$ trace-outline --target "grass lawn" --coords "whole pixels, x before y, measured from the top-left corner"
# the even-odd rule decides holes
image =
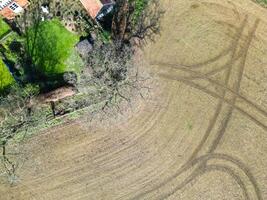
[[[14,80],[8,69],[3,62],[1,58],[0,59],[0,92],[7,88],[9,86],[14,82]]]
[[[75,51],[74,46],[79,40],[78,36],[70,32],[57,20],[52,20],[50,21],[45,21],[40,24],[39,27],[32,27],[28,33],[29,39],[29,53],[33,59],[33,60],[39,71],[47,75],[59,74],[68,71],[79,71],[79,63],[80,63],[78,54],[73,51]]]
[[[2,36],[10,30],[9,26],[3,21],[4,20],[0,18],[0,40]]]

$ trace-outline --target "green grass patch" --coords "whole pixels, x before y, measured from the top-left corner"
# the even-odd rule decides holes
[[[2,92],[9,86],[14,82],[14,79],[8,69],[5,65],[1,58],[0,59],[0,92]]]
[[[28,32],[27,42],[28,44],[28,52],[37,68],[37,70],[46,75],[51,75],[63,73],[67,71],[79,71],[81,62],[79,56],[75,52],[74,46],[79,40],[78,36],[70,32],[57,20],[53,20],[49,21],[45,21],[41,22],[38,26],[32,27]]]
[[[111,33],[108,31],[102,30],[104,31],[100,31],[100,33],[99,33],[101,41],[103,41],[105,43],[110,43],[111,39]]]
[[[144,10],[148,4],[148,0],[132,0],[130,1],[134,2],[135,6],[135,9],[133,15],[133,22],[136,23],[138,23],[136,22],[140,19],[139,18]]]
[[[186,125],[188,130],[191,131],[193,128],[193,123],[191,121],[187,121],[187,125]]]
[[[267,6],[267,0],[257,0],[257,2],[263,5]]]
[[[11,28],[7,25],[9,24],[7,24],[3,21],[4,20],[0,18],[0,40],[10,29]]]

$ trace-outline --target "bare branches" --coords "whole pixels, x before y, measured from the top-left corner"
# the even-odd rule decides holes
[[[28,87],[26,87],[23,91],[22,89],[17,87],[13,87],[8,95],[4,97],[0,96],[0,117],[1,121],[0,132],[0,146],[5,146],[9,139],[13,138],[14,135],[23,127],[32,120],[30,117],[30,105],[29,103],[35,94],[35,89]]]
[[[115,41],[120,42],[128,42],[132,39],[137,38],[141,40],[147,39],[153,39],[153,35],[160,33],[160,19],[163,14],[163,12],[160,7],[158,0],[149,0],[151,1],[143,0],[134,0],[130,1],[129,0],[125,1],[117,1],[117,5],[113,19],[112,28],[112,36]],[[142,6],[138,6],[140,3]]]
[[[1,163],[3,164],[4,172],[7,176],[11,185],[13,185],[16,181],[17,179],[16,170],[18,166],[15,162],[11,161],[9,157],[7,156],[6,151],[6,146],[2,146],[2,160],[1,158],[2,162]]]
[[[81,79],[77,86],[80,92],[86,95],[91,95],[91,99],[94,98],[96,102],[103,102],[103,105],[101,109],[103,111],[111,107],[118,108],[121,101],[130,102],[132,98],[133,92],[140,90],[141,86],[141,82],[139,79],[138,66],[134,63],[133,56],[134,52],[132,48],[126,45],[122,46],[116,43],[110,44],[96,44],[95,48],[90,54],[88,59],[87,66],[82,73]]]

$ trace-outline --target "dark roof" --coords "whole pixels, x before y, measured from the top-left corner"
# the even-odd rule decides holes
[[[80,0],[81,4],[82,3],[86,10],[93,19],[95,19],[101,10],[103,6],[111,4],[114,4],[114,0]]]
[[[103,5],[110,4],[114,3],[114,0],[100,0]]]

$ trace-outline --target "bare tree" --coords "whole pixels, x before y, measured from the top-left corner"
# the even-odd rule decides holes
[[[15,137],[17,133],[24,131],[27,132],[29,126],[35,126],[36,122],[42,119],[39,115],[38,117],[33,115],[31,101],[35,95],[37,90],[29,86],[22,89],[16,86],[11,89],[9,94],[5,96],[0,96],[0,146],[2,150],[1,160],[8,176],[12,178],[15,174],[16,165],[9,159],[7,152],[6,147],[9,141]],[[35,113],[38,114],[38,112]]]
[[[103,103],[102,109],[111,106],[118,106],[121,100],[125,101],[130,102],[133,89],[134,90],[140,90],[142,86],[141,82],[141,78],[138,73],[138,66],[136,66],[133,60],[133,49],[128,46],[118,47],[118,44],[110,43],[112,44],[96,44],[94,51],[90,53],[87,66],[83,71],[81,77],[80,81],[77,86],[79,91],[84,94],[88,94],[93,95],[95,100]]]
[[[114,41],[121,42],[129,42],[133,38],[137,38],[141,40],[148,38],[152,38],[153,35],[159,33],[160,29],[160,19],[163,13],[159,4],[159,0],[139,0],[141,1],[136,0],[118,0],[117,3],[114,14],[112,26],[112,36]],[[142,5],[140,7],[140,1]]]

